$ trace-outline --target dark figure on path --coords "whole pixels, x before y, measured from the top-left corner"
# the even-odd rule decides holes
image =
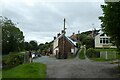
[[[29,61],[31,64],[32,60],[32,54],[30,50],[29,52]]]

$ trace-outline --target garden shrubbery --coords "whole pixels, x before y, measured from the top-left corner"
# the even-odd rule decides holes
[[[79,58],[81,59],[85,59],[84,50],[84,49],[83,47],[79,54]]]
[[[23,63],[24,61],[24,54],[22,53],[18,53],[14,52],[13,54],[13,52],[7,55],[4,55],[2,58],[2,64],[3,68],[9,68],[14,67],[18,65]]]
[[[92,48],[89,48],[86,53],[87,57],[89,58],[93,58],[100,57],[100,51],[97,51]]]

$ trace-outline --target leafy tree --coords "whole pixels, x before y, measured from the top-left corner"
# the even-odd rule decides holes
[[[53,41],[49,42],[46,42],[44,45],[43,43],[39,44],[39,48],[40,52],[45,52],[45,53],[50,51],[50,47],[53,42]]]
[[[112,38],[111,40],[115,41],[115,43],[118,49],[120,50],[120,2],[106,2],[106,4],[105,5],[101,5],[101,7],[103,11],[103,16],[99,17],[100,21],[101,19],[102,25],[101,23],[102,29],[102,30]]]
[[[94,46],[94,41],[92,40],[95,40],[91,37],[86,37],[85,39],[84,37],[82,44],[87,46],[85,47],[88,49],[89,48],[93,48]]]
[[[38,48],[38,44],[37,41],[33,40],[32,39],[29,43],[31,46],[31,50],[36,50],[37,52]]]
[[[23,44],[24,46],[24,39],[23,32],[18,28],[16,26],[12,21],[7,18],[2,18],[4,17],[0,18],[0,22],[2,25],[2,53],[8,54],[10,52],[20,51],[24,49]]]
[[[86,45],[87,48],[93,48],[94,46],[94,41],[93,43],[94,38],[93,40],[92,36],[88,36],[91,34],[90,31],[86,31],[88,32],[84,32],[76,36],[80,37],[79,38],[81,43],[81,45]],[[77,44],[78,46],[78,43]]]
[[[24,42],[24,46],[25,50],[28,50],[26,51],[32,50],[32,45],[28,42]]]
[[[1,27],[0,28],[0,55],[2,51],[2,27]],[[1,26],[1,24],[0,25]]]

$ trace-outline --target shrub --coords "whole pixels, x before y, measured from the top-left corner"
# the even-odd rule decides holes
[[[17,53],[13,52],[15,53],[11,53],[2,57],[2,62],[3,68],[9,68],[14,67],[18,65],[23,63],[24,61],[24,54],[22,53]]]
[[[79,54],[79,58],[81,59],[85,59],[84,50],[84,49],[83,47]]]
[[[87,51],[86,56],[87,54],[87,57],[91,58],[100,57],[100,52],[93,49],[94,48],[89,48]]]

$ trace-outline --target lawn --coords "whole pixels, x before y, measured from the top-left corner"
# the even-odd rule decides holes
[[[84,49],[83,47],[79,54],[79,58],[81,59],[85,59],[84,50]]]
[[[29,63],[27,64],[23,64],[11,69],[7,70],[3,70],[2,73],[2,77],[5,78],[45,78],[46,76],[46,66],[44,64],[38,63]]]

